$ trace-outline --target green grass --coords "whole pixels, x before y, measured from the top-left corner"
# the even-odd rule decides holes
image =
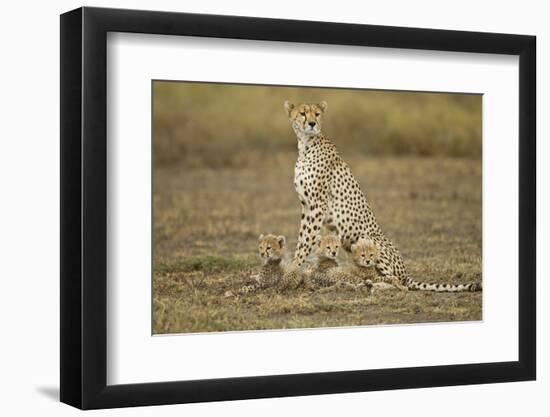
[[[198,256],[180,259],[168,262],[158,261],[155,265],[155,272],[159,273],[182,272],[202,271],[206,273],[217,273],[227,271],[236,270],[251,266],[251,262],[250,257],[224,257],[208,255],[203,256]]]

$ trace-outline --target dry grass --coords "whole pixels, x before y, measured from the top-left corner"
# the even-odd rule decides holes
[[[375,293],[372,297],[348,291],[309,294],[298,291],[284,294],[268,291],[236,299],[223,298],[224,291],[237,289],[258,269],[257,236],[261,233],[285,234],[290,249],[295,247],[300,215],[299,204],[292,184],[296,151],[296,141],[283,111],[283,101],[328,101],[323,130],[335,143],[365,191],[384,231],[400,248],[412,275],[419,280],[464,282],[481,280],[481,95],[472,95],[227,85],[163,82],[155,82],[153,90],[154,180],[154,332],[159,333],[315,327],[386,323],[410,323],[481,319],[481,293],[447,294],[388,291]]]
[[[299,221],[299,204],[292,185],[295,151],[265,153],[255,166],[251,161],[241,167],[226,166],[215,169],[206,166],[191,168],[185,164],[156,166],[154,182],[154,333],[163,333],[285,328],[324,327],[388,323],[406,323],[481,320],[482,293],[442,294],[415,292],[381,291],[368,298],[362,293],[343,291],[310,294],[298,291],[284,294],[269,291],[236,299],[223,298],[224,291],[243,285],[260,265],[256,255],[258,234],[268,232],[286,235],[290,248],[294,248]],[[434,282],[448,280],[458,282],[481,281],[481,164],[479,160],[466,159],[402,157],[366,158],[351,152],[341,152],[366,192],[383,230],[399,246],[413,277]]]

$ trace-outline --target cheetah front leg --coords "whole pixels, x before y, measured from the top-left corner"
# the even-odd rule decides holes
[[[326,210],[325,205],[319,205],[315,204],[310,208],[304,205],[303,208],[297,247],[294,256],[293,263],[298,269],[310,254],[313,248],[319,243],[321,235],[321,229]]]
[[[320,241],[320,234],[323,217],[323,209],[319,206],[314,205],[311,209],[302,203],[302,217],[300,227],[298,242],[292,263],[288,266],[282,279],[280,285],[283,289],[296,288],[302,285],[305,289],[312,287],[308,275],[300,272],[300,268],[313,249]]]

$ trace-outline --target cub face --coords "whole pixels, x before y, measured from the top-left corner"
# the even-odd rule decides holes
[[[333,235],[326,235],[321,238],[319,245],[318,254],[323,257],[334,260],[337,258],[341,245],[341,241],[337,236]]]
[[[358,265],[364,267],[369,267],[373,266],[377,263],[379,255],[379,250],[375,243],[371,239],[361,238],[356,243],[351,246],[351,252],[353,261]]]
[[[261,234],[259,237],[259,241],[258,248],[260,258],[263,264],[267,264],[269,262],[273,262],[281,260],[284,254],[284,249],[286,242],[285,236],[277,236],[270,234],[265,235]]]
[[[327,108],[327,104],[324,100],[317,104],[306,104],[304,103],[296,105],[293,104],[288,101],[285,101],[284,106],[288,117],[294,130],[303,134],[310,136],[319,134],[321,130],[322,120],[322,116]]]

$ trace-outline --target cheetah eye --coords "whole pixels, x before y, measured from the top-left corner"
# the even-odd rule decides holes
[[[317,117],[321,114],[318,112],[315,113],[316,117]]]
[[[271,247],[269,246],[265,249],[270,250],[271,250]]]
[[[303,116],[305,116],[305,112],[301,112],[299,113]]]

